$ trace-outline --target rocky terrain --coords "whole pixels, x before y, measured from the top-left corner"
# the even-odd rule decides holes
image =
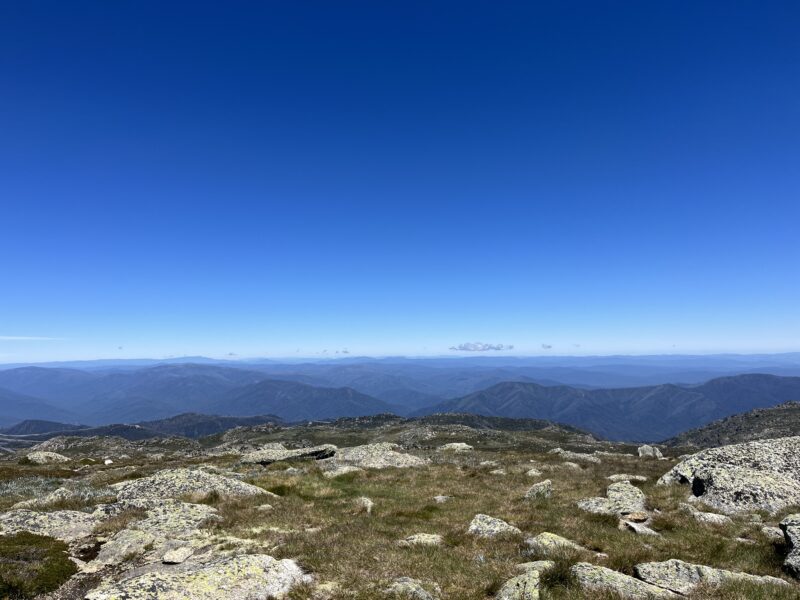
[[[93,600],[171,598],[455,599],[612,598],[799,598],[800,550],[800,471],[796,463],[800,437],[707,450],[679,459],[670,448],[608,443],[575,429],[546,423],[447,414],[416,421],[388,415],[292,426],[265,424],[239,428],[196,439],[163,437],[135,440],[103,436],[57,436],[5,456],[0,463],[0,597]]]
[[[664,444],[671,446],[693,447],[702,448],[760,440],[784,437],[800,434],[800,402],[787,402],[777,406],[758,409],[717,420],[705,426],[684,432],[664,442]]]

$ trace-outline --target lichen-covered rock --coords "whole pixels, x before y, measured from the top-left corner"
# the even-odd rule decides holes
[[[570,540],[556,534],[548,532],[543,532],[533,537],[526,539],[525,543],[528,547],[530,553],[539,556],[548,556],[565,551],[576,552],[589,552],[589,550]]]
[[[542,473],[539,469],[535,468],[532,468],[527,471],[526,470],[526,475],[530,477],[539,477],[543,474]]]
[[[494,537],[504,535],[518,535],[522,532],[517,528],[500,519],[483,514],[476,514],[468,528],[467,533],[480,537]]]
[[[539,600],[540,596],[539,592],[540,586],[540,571],[536,569],[529,569],[522,574],[512,578],[504,583],[494,598],[498,600]]]
[[[162,557],[162,562],[165,564],[181,564],[191,557],[194,551],[190,546],[180,546],[179,547],[171,549],[165,552]]]
[[[131,558],[142,554],[154,543],[155,537],[146,531],[130,529],[123,529],[115,534],[111,539],[102,546],[97,557],[84,567],[84,572],[95,572],[108,565],[118,565]]]
[[[214,493],[224,497],[243,497],[270,494],[261,488],[226,476],[209,473],[203,470],[179,468],[160,471],[152,476],[134,480],[121,482],[112,486],[115,490],[119,499],[132,499],[143,498],[147,499],[178,498],[185,496],[196,496],[200,497]]]
[[[525,495],[525,499],[532,500],[530,499],[550,498],[553,491],[552,481],[548,479],[530,486]]]
[[[644,493],[626,480],[608,485],[606,498],[598,497],[578,501],[578,507],[585,511],[597,514],[607,514],[620,516],[636,512],[642,512],[646,510],[645,497]]]
[[[702,584],[711,585],[719,585],[731,583],[771,584],[784,585],[790,584],[778,578],[766,576],[758,576],[689,563],[675,559],[671,559],[663,562],[654,562],[638,564],[634,568],[636,576],[642,580],[662,588],[684,595],[691,593],[696,587]]]
[[[517,570],[522,571],[535,570],[541,572],[547,571],[555,566],[555,562],[550,560],[536,560],[538,561],[533,561],[522,563],[516,565]]]
[[[656,447],[649,445],[643,445],[638,448],[638,453],[639,457],[646,458],[660,459],[664,457],[663,456],[660,450]]]
[[[715,509],[728,514],[763,510],[773,513],[792,505],[800,504],[800,436],[796,436],[725,446],[704,450],[685,459],[659,479],[659,484],[690,483],[693,495]]]
[[[384,592],[391,597],[413,600],[435,600],[436,596],[433,595],[424,588],[422,583],[418,580],[407,577],[402,577],[395,580]]]
[[[784,563],[785,570],[791,575],[796,578],[800,578],[800,514],[791,514],[783,519],[779,524],[787,545],[789,551]]]
[[[457,453],[464,452],[468,452],[473,450],[473,446],[465,443],[459,442],[449,443],[443,445],[438,448],[438,451],[443,452],[453,452]]]
[[[58,453],[47,451],[36,451],[28,454],[26,458],[30,463],[41,465],[47,464],[64,463],[69,462],[70,458]]]
[[[340,449],[331,460],[335,466],[348,465],[363,468],[379,469],[392,467],[399,468],[418,467],[427,465],[429,461],[413,455],[397,451],[398,445],[384,442]]]
[[[221,598],[234,598],[238,600],[267,600],[284,597],[295,585],[308,581],[299,566],[292,559],[277,560],[267,555],[246,555],[221,560],[180,570],[156,571],[128,578],[116,583],[105,584],[85,596],[85,600],[217,600]]]
[[[307,448],[293,449],[287,449],[279,444],[277,446],[273,446],[245,454],[241,459],[242,464],[255,464],[268,465],[275,462],[282,461],[317,460],[325,459],[333,457],[337,450],[337,446],[330,444],[326,444]]]
[[[642,483],[648,481],[648,477],[640,475],[620,474],[615,474],[605,478],[613,482],[620,482],[625,481]]]
[[[23,509],[16,509],[0,514],[0,534],[7,535],[25,531],[31,533],[55,538],[68,543],[90,535],[95,527],[101,520],[98,515],[69,510],[46,512],[40,512]]]
[[[680,508],[689,513],[698,522],[712,525],[721,526],[727,525],[732,523],[732,519],[728,516],[715,513],[700,511],[691,505],[685,503],[681,503]]]
[[[662,588],[607,568],[587,563],[577,563],[571,567],[571,572],[581,587],[586,591],[610,592],[624,598],[635,600],[645,599],[680,598],[677,594]]]
[[[601,459],[593,455],[564,450],[561,448],[556,448],[549,451],[548,454],[554,454],[571,461],[581,461],[596,464],[601,464]]]
[[[328,469],[323,472],[323,476],[326,478],[332,479],[340,476],[352,473],[363,472],[363,469],[354,466],[346,465],[333,465]]]
[[[407,547],[419,545],[424,546],[438,546],[442,544],[443,540],[442,536],[438,534],[419,533],[410,535],[398,542],[399,546]]]

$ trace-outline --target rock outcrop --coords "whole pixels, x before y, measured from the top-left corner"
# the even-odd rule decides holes
[[[241,459],[241,463],[246,464],[256,464],[267,465],[280,461],[285,462],[305,460],[318,460],[330,458],[334,456],[337,450],[337,446],[330,444],[326,444],[307,448],[293,449],[287,449],[280,444],[245,454]]]
[[[42,451],[37,451],[27,454],[26,459],[31,463],[41,465],[48,464],[65,463],[70,461],[70,458],[56,452]]]
[[[779,524],[789,551],[784,562],[784,569],[791,575],[796,578],[800,578],[800,514],[792,514],[783,519]]]
[[[727,514],[764,510],[773,513],[789,506],[800,504],[800,436],[796,436],[708,449],[688,457],[659,479],[659,484],[687,483],[691,486],[692,494],[713,508]]]
[[[265,600],[284,597],[295,585],[306,582],[308,578],[293,560],[277,560],[267,555],[245,555],[221,560],[201,565],[194,565],[187,569],[155,571],[128,578],[116,583],[105,584],[85,596],[85,600],[155,600],[171,598],[183,598],[189,600],[217,600],[221,598],[235,598],[239,600]]]
[[[634,568],[636,576],[642,580],[651,584],[671,591],[681,595],[686,595],[694,591],[697,586],[704,584],[713,586],[731,583],[790,585],[785,581],[774,577],[753,575],[689,563],[674,558],[663,562],[655,562],[638,564]]]
[[[115,490],[119,499],[148,499],[179,498],[185,496],[196,496],[201,497],[213,493],[225,497],[243,497],[270,494],[261,488],[223,475],[209,473],[203,470],[178,468],[161,471],[149,477],[119,483],[112,486]]]
[[[588,563],[577,563],[571,567],[571,572],[581,587],[586,591],[609,592],[623,598],[634,600],[645,599],[669,599],[680,598],[679,595],[665,589],[613,570]]]
[[[383,442],[378,443],[339,449],[334,457],[330,460],[333,465],[338,466],[346,465],[361,468],[383,469],[392,467],[399,468],[418,467],[427,465],[429,461],[410,454],[399,452],[396,444]]]

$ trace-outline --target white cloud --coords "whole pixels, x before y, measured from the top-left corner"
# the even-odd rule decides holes
[[[513,350],[514,346],[512,345],[496,344],[491,344],[479,342],[469,342],[460,344],[457,346],[452,346],[448,349],[456,351],[475,352],[497,351],[508,350]]]

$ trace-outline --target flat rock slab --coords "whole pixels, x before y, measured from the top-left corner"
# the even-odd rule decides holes
[[[610,569],[588,563],[577,563],[571,567],[571,572],[581,586],[586,590],[608,592],[616,594],[623,598],[635,600],[654,598],[658,599],[667,598],[681,598],[678,594]]]
[[[31,453],[26,456],[27,460],[34,464],[42,465],[46,464],[65,463],[70,461],[70,458],[58,453],[46,451],[37,451]]]
[[[596,464],[601,464],[601,459],[593,455],[564,450],[560,448],[556,448],[549,451],[548,454],[553,454],[558,455],[565,459],[573,461],[581,461]]]
[[[724,513],[730,514],[763,510],[774,513],[793,505],[800,504],[800,436],[789,437],[731,445],[708,449],[687,457],[659,479],[659,484],[685,483],[691,486],[692,494],[709,506]]]
[[[99,515],[70,510],[46,512],[40,512],[24,509],[16,509],[0,514],[0,534],[7,535],[23,532],[27,532],[50,537],[69,543],[90,535],[102,519]]]
[[[458,442],[441,445],[437,450],[441,452],[468,452],[474,450],[473,446],[465,443]]]
[[[331,444],[326,444],[307,448],[293,449],[287,449],[284,447],[275,447],[267,448],[245,454],[241,459],[241,463],[246,464],[255,464],[268,465],[278,461],[285,462],[308,460],[319,460],[333,457],[336,453],[337,447]]]
[[[740,582],[744,583],[790,585],[785,581],[774,577],[764,576],[758,576],[689,563],[675,559],[660,562],[643,563],[635,566],[634,570],[637,577],[646,582],[682,595],[690,594],[700,584],[717,585]]]
[[[269,494],[266,490],[233,478],[196,469],[179,468],[163,470],[149,477],[119,483],[112,486],[115,490],[119,499],[135,499],[139,498],[148,499],[179,498],[185,496],[196,496],[201,497],[213,493],[226,497],[244,497]]]
[[[247,555],[222,560],[181,570],[156,571],[129,578],[116,583],[103,585],[85,596],[85,600],[216,600],[223,598],[242,600],[266,600],[283,597],[296,585],[309,580],[293,560],[277,560],[267,555]]]

